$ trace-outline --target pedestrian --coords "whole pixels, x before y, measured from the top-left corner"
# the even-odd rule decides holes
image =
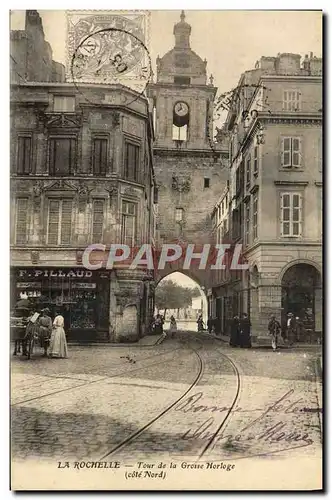
[[[204,325],[202,316],[201,314],[198,316],[197,323],[198,332],[200,332],[204,330]]]
[[[295,326],[296,332],[296,341],[299,342],[303,339],[304,339],[305,333],[304,323],[303,323],[302,319],[299,318],[301,317],[296,317],[296,322]]]
[[[47,350],[49,345],[49,341],[52,333],[52,320],[50,316],[50,311],[48,308],[44,308],[41,312],[41,314],[39,318],[38,319],[38,325],[40,342],[41,346],[44,350],[44,355],[46,358],[47,354]]]
[[[57,315],[54,320],[53,325],[53,329],[50,340],[49,349],[49,357],[54,358],[68,358],[68,351],[65,332],[64,327],[64,319],[62,315]]]
[[[212,333],[213,325],[213,320],[211,315],[210,315],[207,321],[207,328],[209,333]]]
[[[163,332],[163,325],[162,318],[160,314],[157,314],[154,324],[154,331],[156,335],[161,335]]]
[[[241,348],[250,348],[252,347],[251,340],[251,323],[248,317],[248,314],[244,313],[243,312],[242,318],[239,323],[240,333],[240,344]]]
[[[240,325],[239,318],[236,314],[231,322],[230,341],[230,346],[234,347],[238,347],[240,344]]]
[[[170,329],[169,327],[170,334],[172,338],[174,337],[177,330],[177,324],[175,319],[173,315],[170,318]]]
[[[272,337],[272,348],[274,352],[278,349],[278,337],[280,333],[281,329],[281,325],[280,324],[276,319],[274,315],[272,315],[270,320],[268,324],[268,329],[269,333]]]
[[[296,321],[293,314],[290,311],[287,316],[287,336],[289,344],[291,347],[293,345],[296,337]]]

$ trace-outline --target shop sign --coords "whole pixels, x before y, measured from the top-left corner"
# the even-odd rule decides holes
[[[89,278],[93,275],[92,271],[84,269],[18,269],[18,278],[40,278],[44,277],[53,278]]]

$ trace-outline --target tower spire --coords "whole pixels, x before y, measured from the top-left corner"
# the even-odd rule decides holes
[[[185,20],[185,13],[183,9],[181,12],[181,17],[180,15],[181,22],[184,22]]]
[[[190,40],[191,26],[187,23],[185,21],[185,13],[183,9],[181,12],[180,18],[180,22],[179,22],[174,26],[175,44],[175,48],[182,49],[190,48]]]

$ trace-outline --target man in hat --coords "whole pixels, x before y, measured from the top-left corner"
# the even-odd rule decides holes
[[[44,350],[44,355],[46,358],[47,354],[47,351],[51,334],[52,332],[52,320],[50,316],[50,311],[47,307],[41,311],[41,315],[38,320],[39,327],[39,331],[41,346]]]
[[[293,313],[289,312],[287,316],[287,336],[289,344],[290,345],[292,346],[296,337],[296,322]]]

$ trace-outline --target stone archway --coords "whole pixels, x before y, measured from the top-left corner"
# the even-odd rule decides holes
[[[196,332],[197,326],[196,321],[196,317],[200,312],[203,316],[203,320],[206,328],[208,316],[208,305],[207,290],[204,284],[203,286],[194,274],[191,272],[184,272],[181,270],[172,270],[171,272],[165,273],[165,272],[158,274],[156,281],[156,285],[155,292],[159,286],[164,280],[172,279],[172,275],[176,276],[181,275],[196,285],[200,292],[200,296],[193,300],[194,304],[193,303],[194,308],[193,311],[196,311],[196,315],[191,318],[188,322],[192,323],[189,328],[183,328],[181,329],[195,330]],[[188,286],[188,285],[180,283],[175,278],[174,281],[183,286]],[[185,318],[182,318],[182,322],[186,324]]]
[[[303,325],[299,340],[312,340],[314,332],[321,332],[322,314],[322,301],[321,276],[316,266],[308,263],[295,263],[292,265],[288,266],[281,278],[281,294],[282,320],[285,325],[287,313],[293,313],[295,317],[299,318],[300,325]]]

